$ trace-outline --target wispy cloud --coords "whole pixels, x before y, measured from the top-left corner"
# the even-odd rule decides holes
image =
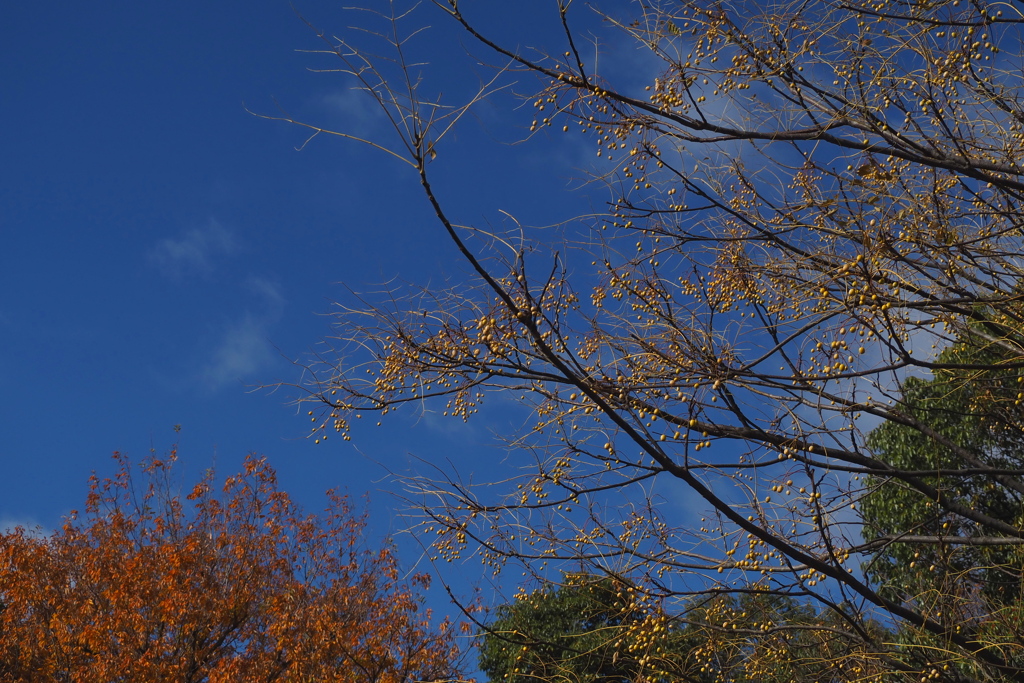
[[[271,348],[266,336],[268,324],[248,313],[244,318],[231,324],[225,331],[211,360],[202,372],[202,380],[210,389],[217,389],[233,381],[240,381],[267,364],[272,358]]]
[[[229,254],[236,249],[237,245],[232,233],[215,220],[211,219],[204,227],[187,230],[177,239],[167,238],[160,241],[150,252],[150,258],[166,276],[176,277],[188,273],[208,273],[212,271],[214,258],[220,255]]]
[[[0,533],[7,534],[11,533],[17,528],[21,528],[25,530],[28,535],[41,537],[51,533],[40,523],[33,518],[25,517],[0,516]]]
[[[245,281],[245,288],[262,299],[259,313],[246,312],[242,317],[227,324],[209,360],[201,371],[201,381],[208,389],[217,390],[233,382],[243,381],[272,363],[275,353],[269,338],[270,329],[283,315],[285,299],[277,285],[263,278],[252,276]]]
[[[285,303],[285,299],[280,290],[280,287],[267,279],[256,276],[251,276],[245,280],[245,287],[264,299],[266,311],[266,317],[272,318],[274,323],[280,317]]]
[[[347,89],[333,92],[325,96],[322,100],[332,114],[341,116],[341,129],[348,134],[363,136],[372,131],[378,122],[382,121],[383,113],[379,106],[368,93],[357,89]]]

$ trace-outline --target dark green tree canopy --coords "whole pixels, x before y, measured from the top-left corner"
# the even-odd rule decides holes
[[[874,654],[850,649],[849,625],[815,609],[811,604],[755,588],[731,594],[720,593],[692,597],[675,613],[647,600],[626,581],[580,573],[566,576],[562,585],[548,583],[497,608],[480,635],[480,667],[493,683],[533,683],[540,681],[623,683],[690,681],[697,683],[809,683],[822,680],[843,681],[863,680],[880,671]],[[870,637],[882,643],[886,637],[881,627],[872,623]]]
[[[867,494],[861,502],[862,534],[874,552],[865,566],[866,574],[882,595],[977,633],[979,641],[1016,639],[1024,611],[1024,547],[1019,537],[1005,532],[1024,525],[1024,492],[1012,472],[1024,472],[1024,413],[1021,409],[1023,385],[1018,370],[1000,367],[1007,364],[1006,351],[997,345],[980,346],[964,339],[941,352],[937,358],[938,367],[928,379],[912,377],[903,382],[895,412],[903,419],[884,423],[871,432],[866,442],[880,460],[901,471],[917,471],[936,493],[929,497],[891,477],[875,475],[866,478]],[[909,659],[926,659],[952,646],[949,642],[904,625],[898,634]],[[1023,665],[1024,655],[1018,648],[1005,648],[1005,655]],[[975,666],[957,665],[963,673],[982,675]],[[979,513],[970,518],[956,514],[951,507]]]
[[[877,456],[896,469],[918,471],[944,499],[983,514],[974,520],[955,515],[932,499],[887,477],[869,476],[865,484],[871,492],[861,503],[865,540],[884,544],[867,566],[868,575],[894,596],[911,601],[920,590],[936,587],[936,581],[958,583],[960,592],[979,592],[1000,603],[1019,599],[1021,579],[1017,538],[1010,537],[1000,528],[986,522],[987,518],[1018,527],[1024,519],[1024,492],[992,472],[1024,471],[1024,426],[1017,396],[1023,388],[1016,372],[993,370],[997,357],[959,343],[940,354],[939,363],[985,367],[974,371],[938,369],[930,379],[910,378],[903,383],[901,400],[896,409],[907,421],[885,423],[871,433],[867,442]]]
[[[610,682],[628,680],[637,669],[635,656],[621,654],[616,644],[624,626],[635,618],[618,595],[621,590],[612,579],[577,575],[564,586],[549,585],[497,608],[483,636],[480,652],[480,667],[492,680],[513,683],[542,680],[572,680]]]

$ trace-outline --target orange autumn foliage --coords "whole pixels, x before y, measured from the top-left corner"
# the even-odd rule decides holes
[[[264,459],[247,458],[243,474],[228,478],[217,496],[209,472],[184,500],[172,493],[170,470],[173,455],[165,461],[151,458],[142,463],[145,485],[140,487],[125,456],[115,455],[121,468],[113,479],[92,479],[84,518],[71,517],[60,530],[45,538],[18,529],[0,535],[0,681],[20,683],[146,681],[193,683],[325,681],[396,683],[447,680],[456,675],[455,629],[448,621],[432,628],[429,610],[420,609],[419,593],[427,586],[426,576],[402,582],[390,546],[372,554],[360,548],[365,519],[347,498],[331,492],[325,513],[306,517],[277,486],[275,472]]]

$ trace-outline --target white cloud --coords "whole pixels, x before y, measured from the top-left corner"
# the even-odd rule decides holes
[[[262,314],[246,312],[244,316],[229,323],[226,327],[209,361],[201,370],[201,381],[208,389],[217,390],[233,382],[243,381],[269,365],[274,360],[275,352],[269,338],[270,329],[282,316],[286,300],[276,284],[261,277],[251,276],[244,283],[245,287],[262,299]]]
[[[283,310],[285,300],[278,286],[269,280],[256,276],[250,276],[245,282],[246,288],[264,298],[267,306],[267,310],[266,317],[272,319],[273,323],[279,318]]]
[[[342,125],[339,129],[346,133],[362,137],[369,133],[383,117],[383,112],[378,104],[369,93],[358,89],[348,89],[333,92],[325,96],[322,100],[333,114],[340,114]]]
[[[29,517],[20,517],[0,516],[0,533],[5,534],[12,533],[15,529],[20,527],[25,530],[26,534],[30,536],[41,537],[48,535],[50,532],[40,523],[34,519]]]
[[[270,362],[273,356],[271,346],[267,338],[267,322],[248,314],[244,318],[229,325],[215,351],[212,359],[202,371],[202,379],[209,388],[218,389],[233,381],[240,381]]]
[[[209,273],[213,268],[213,257],[233,252],[237,246],[233,234],[212,218],[205,227],[189,229],[176,239],[167,238],[160,241],[150,252],[150,257],[165,275],[173,277],[189,272]]]

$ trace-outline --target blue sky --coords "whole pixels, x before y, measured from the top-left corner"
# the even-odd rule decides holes
[[[297,152],[306,136],[301,129],[252,115],[286,111],[300,120],[385,140],[388,132],[376,112],[340,74],[311,72],[336,63],[308,51],[322,47],[296,10],[317,26],[336,34],[364,16],[344,12],[341,3],[225,0],[212,3],[6,3],[0,13],[0,241],[0,382],[5,396],[0,421],[0,528],[18,523],[56,528],[69,510],[82,506],[90,473],[112,474],[111,451],[121,450],[137,458],[179,442],[183,476],[190,482],[214,462],[222,476],[235,472],[247,452],[266,454],[279,472],[282,487],[309,509],[319,509],[324,489],[339,486],[354,494],[371,493],[374,535],[399,530],[386,470],[405,471],[419,459],[452,461],[465,474],[504,454],[491,436],[524,416],[496,408],[484,422],[463,426],[426,417],[358,433],[354,442],[314,446],[290,393],[259,390],[256,385],[299,379],[294,364],[329,334],[330,302],[396,278],[427,285],[465,272],[434,220],[408,166],[354,143],[322,137]],[[523,145],[507,146],[528,128],[533,109],[511,110],[486,103],[442,148],[435,169],[439,192],[461,221],[502,221],[501,209],[528,223],[549,223],[571,217],[583,207],[565,191],[594,153],[583,141],[541,137]],[[426,2],[416,22],[434,26],[414,47],[425,60],[430,86],[457,98],[488,72],[474,67],[455,28]],[[556,5],[540,0],[514,4],[481,1],[472,13],[513,42],[550,39],[560,52]]]
[[[259,389],[260,385],[299,381],[301,361],[329,334],[332,303],[400,281],[430,287],[463,280],[467,269],[435,220],[410,168],[380,151],[324,135],[303,146],[308,131],[253,114],[281,115],[384,142],[395,141],[378,111],[340,74],[315,71],[339,67],[337,61],[313,52],[324,46],[297,14],[328,33],[358,37],[345,28],[368,17],[323,0],[285,0],[149,3],[115,1],[104,3],[6,3],[0,13],[0,383],[5,396],[0,414],[0,530],[16,523],[53,529],[70,510],[82,506],[90,473],[112,474],[111,451],[122,450],[136,459],[179,443],[183,478],[192,482],[213,463],[223,476],[236,472],[247,453],[265,454],[279,471],[281,487],[309,510],[320,509],[325,489],[337,487],[371,497],[371,544],[403,528],[390,472],[407,473],[431,463],[478,482],[508,471],[500,435],[514,432],[528,417],[522,405],[495,400],[468,426],[432,413],[405,412],[379,429],[358,427],[351,442],[312,443],[305,409],[291,404],[295,392]],[[511,95],[536,91],[537,81],[521,75],[513,88],[478,106],[442,144],[430,168],[438,195],[459,224],[509,226],[507,215],[527,225],[553,225],[600,209],[605,198],[598,185],[576,192],[589,173],[610,169],[585,137],[544,132],[524,142],[535,109]],[[458,104],[493,73],[473,56],[501,64],[426,1],[409,23],[432,27],[409,45],[414,58],[426,61],[424,88]],[[463,0],[464,12],[504,44],[561,54],[564,50],[555,0]],[[631,46],[604,43],[600,68],[622,87],[649,82],[655,65]],[[464,595],[486,576],[472,563],[444,572]],[[671,483],[660,491],[690,519],[703,505]],[[416,561],[416,540],[398,537],[406,565]],[[436,609],[453,611],[441,596],[431,600]],[[580,3],[573,18],[586,20],[588,10]],[[588,230],[586,220],[566,229]]]

